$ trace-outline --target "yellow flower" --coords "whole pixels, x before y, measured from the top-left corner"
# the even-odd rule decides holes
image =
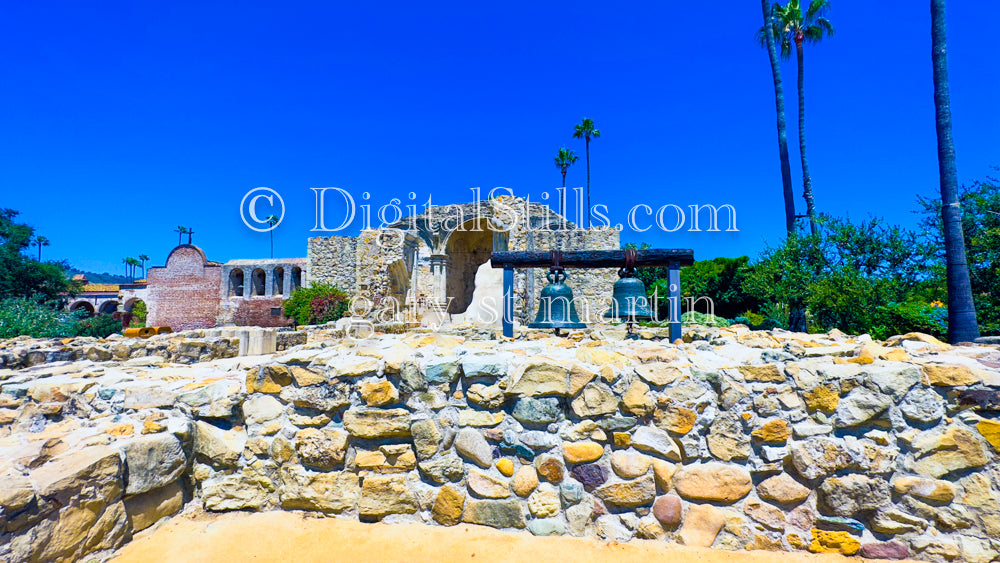
[[[936,300],[930,303],[931,308],[932,307],[943,307],[944,303],[940,300]]]

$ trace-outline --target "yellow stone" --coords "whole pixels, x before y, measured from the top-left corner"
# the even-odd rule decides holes
[[[432,509],[432,516],[435,521],[444,526],[452,526],[456,525],[460,522],[465,502],[466,496],[464,492],[450,485],[445,485],[440,490],[437,496]]]
[[[671,487],[671,481],[676,470],[677,466],[669,462],[653,457],[655,458],[651,458],[655,482],[657,489],[664,493],[670,491]]]
[[[399,401],[399,395],[398,391],[392,383],[386,380],[374,382],[368,382],[360,384],[360,393],[367,406],[377,407],[388,405]]]
[[[609,365],[621,368],[630,364],[632,362],[627,357],[615,351],[596,348],[582,348],[577,351],[576,357],[580,361],[600,366]]]
[[[128,423],[122,424],[110,427],[107,431],[107,434],[114,436],[129,436],[134,434],[134,429],[133,425]]]
[[[961,365],[932,365],[928,364],[923,366],[923,370],[927,381],[930,385],[937,386],[960,386],[973,385],[980,382],[980,378],[971,371],[968,367]]]
[[[260,366],[247,372],[246,381],[247,393],[253,393],[258,392],[263,393],[276,394],[280,392],[283,387],[292,384],[292,378],[289,369],[283,365],[270,365],[268,366]]]
[[[860,549],[860,542],[849,533],[844,531],[826,531],[813,528],[812,532],[813,540],[808,549],[813,553],[839,553],[850,556],[856,554]]]
[[[809,410],[814,411],[818,410],[828,414],[834,413],[839,403],[839,394],[830,385],[819,385],[810,391],[803,393],[803,397]]]
[[[496,466],[500,473],[508,477],[512,476],[514,468],[513,461],[508,458],[502,458],[496,462]]]
[[[800,536],[798,534],[792,533],[787,536],[788,543],[792,548],[800,550],[806,550],[809,546],[807,542]]]
[[[697,419],[697,413],[693,410],[677,406],[671,406],[664,410],[657,410],[654,414],[654,421],[658,427],[674,433],[682,435],[686,434],[692,430]]]
[[[326,374],[318,373],[305,367],[299,366],[289,366],[290,373],[298,386],[303,387],[327,382]]]
[[[1000,451],[1000,423],[992,420],[987,420],[983,419],[977,425],[977,429],[982,436],[988,441],[995,450]]]
[[[752,436],[763,442],[774,443],[782,443],[788,440],[790,432],[787,422],[779,419],[770,421],[752,432]]]
[[[466,409],[459,412],[459,426],[487,427],[492,427],[500,424],[505,418],[504,412],[497,412],[483,411]]]
[[[165,416],[161,414],[159,416],[153,415],[150,416],[145,419],[142,434],[148,434],[161,432],[166,430],[166,426],[159,422],[165,418]]]
[[[901,348],[893,348],[881,354],[881,358],[888,361],[905,362],[911,361],[909,355]]]
[[[627,432],[613,432],[613,438],[614,444],[616,448],[623,449],[627,448],[631,446],[631,434]]]
[[[762,534],[756,533],[754,538],[746,547],[747,550],[755,550],[782,551],[782,546],[781,541]]]
[[[785,382],[785,374],[781,372],[776,364],[767,364],[758,366],[739,366],[738,369],[743,375],[746,381],[773,382]]]
[[[650,387],[639,379],[634,379],[629,387],[622,397],[622,403],[627,411],[632,414],[641,417],[645,416],[652,412],[654,407],[652,398],[649,394]]]
[[[566,462],[572,464],[589,463],[598,459],[604,454],[604,448],[599,444],[592,441],[583,441],[579,442],[567,442],[563,444],[563,452]]]
[[[896,493],[902,495],[907,494],[921,499],[945,503],[950,503],[955,497],[956,493],[956,489],[954,485],[948,481],[927,479],[916,477],[903,476],[896,479],[893,483],[893,488]]]

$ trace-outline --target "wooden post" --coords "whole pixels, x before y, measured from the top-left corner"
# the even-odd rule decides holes
[[[670,309],[669,336],[671,344],[682,337],[681,309],[680,270],[680,264],[676,261],[671,261],[668,266],[669,298]]]
[[[513,337],[514,297],[514,269],[512,265],[504,265],[503,290],[503,305],[502,334],[506,337]]]

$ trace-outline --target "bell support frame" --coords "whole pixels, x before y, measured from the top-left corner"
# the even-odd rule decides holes
[[[518,268],[550,268],[553,264],[553,255],[551,251],[494,251],[491,256],[491,263],[493,267],[504,269],[502,330],[505,337],[513,337],[513,269]],[[694,263],[694,254],[692,249],[643,249],[635,251],[634,264],[635,268],[660,267],[668,267],[669,297],[672,303],[680,304],[680,268]],[[585,269],[602,268],[620,268],[625,264],[626,256],[625,250],[596,250],[592,251],[562,251],[558,258],[560,267]],[[671,343],[681,337],[681,323],[679,314],[671,314],[669,329]]]

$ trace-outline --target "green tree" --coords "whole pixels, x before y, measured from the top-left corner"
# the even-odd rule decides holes
[[[63,262],[51,262],[42,263],[26,256],[25,252],[33,240],[34,232],[30,226],[16,222],[18,211],[0,208],[0,299],[14,297],[32,298],[43,301],[55,301],[60,299],[64,293],[72,293],[76,287],[69,279],[66,273],[68,265]]]
[[[784,201],[785,207],[786,231],[790,237],[795,231],[795,224],[796,216],[787,143],[787,131],[780,63],[775,38],[780,35],[780,28],[769,0],[761,0],[764,24],[757,34],[758,41],[768,52],[772,75],[776,106],[778,143]]]
[[[178,233],[178,245],[179,247],[182,243],[182,237],[183,235],[188,233],[188,229],[183,226],[179,226],[173,231]]]
[[[578,157],[575,155],[575,151],[564,148],[560,148],[554,160],[556,167],[560,169],[562,180],[562,186],[563,190],[560,195],[559,208],[559,214],[565,218],[566,212],[565,206],[566,202],[565,194],[566,182],[566,175],[569,167],[578,161]]]
[[[147,256],[149,255],[141,254],[140,254],[138,258],[140,260],[142,271],[142,275],[144,279],[146,277],[145,264],[145,263],[149,261],[151,259]]]
[[[580,124],[574,126],[573,138],[584,139],[585,143],[587,178],[586,190],[587,196],[587,205],[585,221],[585,227],[590,228],[590,212],[591,208],[590,189],[591,176],[590,171],[589,144],[592,138],[599,138],[601,134],[600,130],[596,129],[593,120],[588,118],[583,118]]]
[[[795,233],[780,246],[768,249],[749,266],[742,285],[744,290],[764,303],[786,305],[790,312],[789,326],[794,330],[824,330],[835,328],[851,333],[871,332],[883,323],[879,316],[892,313],[893,308],[910,303],[925,306],[927,301],[920,302],[929,280],[926,264],[932,254],[932,248],[915,232],[888,225],[879,219],[873,218],[856,224],[843,220],[820,215],[817,221],[820,227],[818,235]],[[807,326],[807,310],[810,321]]]
[[[1000,335],[1000,180],[992,178],[963,187],[958,195],[962,211],[962,228],[972,290],[980,332],[989,335]],[[945,252],[942,206],[940,198],[919,198],[925,215],[920,225],[928,232],[936,251],[936,260],[931,263],[931,270],[934,275],[935,284],[931,298],[947,300],[947,259]]]
[[[931,20],[933,80],[939,167],[943,230],[947,269],[948,305],[948,338],[951,343],[975,340],[979,335],[962,227],[962,214],[959,200],[955,151],[952,136],[951,116],[946,47],[946,0],[931,0]]]
[[[804,42],[815,43],[833,34],[834,28],[826,16],[830,6],[829,0],[810,0],[805,11],[802,10],[799,0],[789,0],[785,6],[775,3],[773,8],[780,34],[782,57],[790,57],[791,45],[795,46],[797,66],[798,112],[798,132],[803,184],[803,193],[807,209],[807,215],[810,221],[811,234],[816,235],[819,228],[816,221],[816,213],[810,173],[809,172],[806,146],[804,68],[804,51],[803,46]]]

